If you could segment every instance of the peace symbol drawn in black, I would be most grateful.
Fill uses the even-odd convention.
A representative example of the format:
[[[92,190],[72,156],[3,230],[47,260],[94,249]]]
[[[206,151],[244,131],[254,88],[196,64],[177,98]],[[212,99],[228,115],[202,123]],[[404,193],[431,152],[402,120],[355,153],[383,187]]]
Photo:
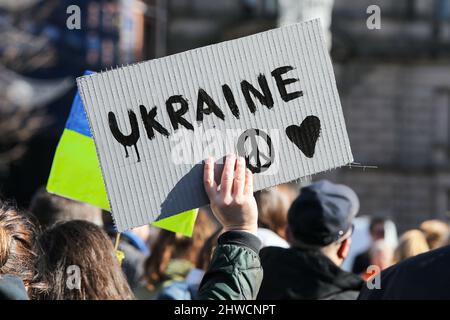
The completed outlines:
[[[259,129],[252,128],[245,131],[239,136],[237,144],[237,149],[239,156],[244,157],[246,161],[247,167],[253,173],[260,173],[266,171],[271,165],[274,161],[274,157],[275,158],[273,145],[270,136],[265,132]],[[268,147],[268,154],[261,152],[257,140],[262,140],[256,138],[258,137],[262,138],[266,143]],[[248,153],[245,146],[247,139],[250,139],[251,147]]]

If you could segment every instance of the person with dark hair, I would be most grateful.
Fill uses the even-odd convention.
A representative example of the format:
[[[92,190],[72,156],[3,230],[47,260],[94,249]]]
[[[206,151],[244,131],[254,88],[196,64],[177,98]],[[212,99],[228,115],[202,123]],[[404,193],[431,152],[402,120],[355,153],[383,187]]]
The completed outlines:
[[[15,290],[18,294],[11,292],[12,296],[25,298],[21,289],[26,288],[29,296],[33,298],[33,288],[42,288],[42,284],[36,280],[37,274],[35,265],[37,257],[36,250],[36,239],[37,233],[35,225],[27,215],[18,211],[16,207],[10,204],[0,201],[0,269],[1,285],[4,290],[2,294],[6,297],[9,295],[8,290]]]
[[[206,161],[204,171],[204,182],[205,190],[210,200],[210,206],[215,216],[223,227],[223,233],[218,237],[217,244],[207,271],[202,279],[197,297],[199,299],[255,299],[262,280],[262,270],[258,253],[262,242],[256,237],[257,223],[257,207],[253,192],[253,175],[246,167],[244,159],[229,155],[224,165],[220,187],[216,183],[214,177],[214,162],[211,158]],[[61,222],[46,230],[38,240],[42,251],[37,264],[40,272],[38,279],[48,286],[36,292],[37,299],[132,299],[133,295],[120,268],[111,242],[106,233],[99,227],[89,222],[76,220],[65,222]],[[153,247],[154,258],[162,262],[166,261],[167,252],[172,259],[175,248],[167,251],[165,246],[171,244],[176,234],[166,234],[165,238],[168,242],[163,241]],[[198,259],[199,244],[203,245],[204,241],[185,241],[181,242],[189,248],[184,254]],[[149,275],[161,278],[161,272],[168,264],[150,263]],[[194,237],[205,237],[206,233],[202,230],[194,233]],[[158,254],[157,248],[166,254]]]
[[[53,194],[47,192],[43,186],[34,195],[30,204],[29,210],[37,219],[43,229],[47,228],[58,222],[74,220],[83,220],[91,222],[102,227],[102,211],[98,208],[88,204],[69,199]]]
[[[353,220],[359,209],[359,199],[352,189],[343,185],[334,184],[326,180],[322,180],[303,188],[297,198],[289,209],[287,235],[292,248],[269,247],[263,248],[260,253],[263,270],[265,275],[257,299],[308,299],[313,300],[356,299],[363,284],[361,278],[340,268],[349,251],[353,229]]]
[[[42,300],[100,300],[133,299],[134,297],[117,260],[113,245],[106,233],[98,226],[87,221],[73,220],[74,221],[61,222],[44,231],[39,240],[42,251],[39,257],[38,264],[40,280],[47,285],[47,289],[36,291],[37,299]]]
[[[367,272],[367,268],[372,264],[371,259],[372,261],[371,254],[371,247],[356,256],[354,260],[352,268],[352,272],[359,275],[363,275]],[[371,219],[369,227],[369,233],[371,237],[372,244],[376,242],[385,238],[385,229],[386,219],[382,217],[375,217]]]
[[[161,230],[156,240],[151,249],[152,254],[147,259],[144,266],[145,285],[135,290],[136,297],[145,300],[157,298],[160,290],[170,285],[174,282],[184,280],[190,272],[195,266],[200,252],[205,242],[214,231],[215,225],[211,220],[206,213],[200,210],[195,225],[192,237],[188,237],[165,230]]]

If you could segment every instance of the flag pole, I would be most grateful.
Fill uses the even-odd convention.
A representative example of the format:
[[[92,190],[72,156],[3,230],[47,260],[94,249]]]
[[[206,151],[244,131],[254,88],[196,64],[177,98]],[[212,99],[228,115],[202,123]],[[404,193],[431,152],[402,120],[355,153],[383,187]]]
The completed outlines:
[[[119,244],[120,240],[121,233],[119,232],[117,232],[116,235],[114,250],[117,251],[118,249]]]

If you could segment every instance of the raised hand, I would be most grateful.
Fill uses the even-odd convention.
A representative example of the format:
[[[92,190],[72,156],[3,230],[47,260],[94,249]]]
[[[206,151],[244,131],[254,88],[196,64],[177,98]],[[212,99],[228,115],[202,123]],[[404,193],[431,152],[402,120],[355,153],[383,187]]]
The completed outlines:
[[[222,174],[220,186],[219,188],[214,178],[214,165],[215,163],[213,158],[209,158],[205,161],[204,172],[204,186],[210,200],[210,205],[213,212],[216,217],[222,225],[225,231],[245,231],[256,234],[258,214],[256,201],[253,195],[253,175],[250,170],[246,168],[245,158],[228,155],[226,159]]]

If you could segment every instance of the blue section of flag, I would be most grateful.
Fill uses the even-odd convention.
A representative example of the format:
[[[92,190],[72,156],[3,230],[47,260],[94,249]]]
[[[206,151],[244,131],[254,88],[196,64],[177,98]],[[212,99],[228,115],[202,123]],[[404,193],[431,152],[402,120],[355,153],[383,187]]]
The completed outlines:
[[[81,97],[78,90],[73,101],[70,114],[66,123],[66,129],[69,129],[91,138],[93,137],[90,131],[89,124],[85,110],[82,101]],[[83,75],[89,75],[95,73],[91,71],[86,71]]]
[[[137,248],[138,250],[146,255],[150,255],[150,251],[146,243],[138,236],[134,233],[130,231],[124,231],[123,233],[122,231],[122,236],[128,240],[129,240],[131,244]]]

